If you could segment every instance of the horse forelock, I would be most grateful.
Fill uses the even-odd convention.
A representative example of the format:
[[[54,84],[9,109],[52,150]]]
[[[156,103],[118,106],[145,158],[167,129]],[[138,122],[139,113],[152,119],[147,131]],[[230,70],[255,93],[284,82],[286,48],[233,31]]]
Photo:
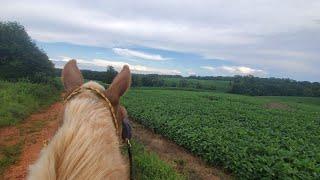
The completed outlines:
[[[105,88],[101,85],[98,83],[94,81],[89,81],[87,82],[80,87],[87,87],[96,89],[100,91],[101,91],[102,94],[105,90]]]

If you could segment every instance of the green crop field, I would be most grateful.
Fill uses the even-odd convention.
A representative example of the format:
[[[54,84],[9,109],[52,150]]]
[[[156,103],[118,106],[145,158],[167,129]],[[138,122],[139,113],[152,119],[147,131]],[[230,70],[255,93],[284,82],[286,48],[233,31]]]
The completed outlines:
[[[131,89],[126,95],[123,102],[132,117],[146,126],[176,142],[213,165],[221,166],[230,171],[238,178],[249,179],[259,179],[263,178],[274,179],[298,178],[303,179],[320,179],[320,98],[271,97],[253,97],[221,93],[168,90]]]

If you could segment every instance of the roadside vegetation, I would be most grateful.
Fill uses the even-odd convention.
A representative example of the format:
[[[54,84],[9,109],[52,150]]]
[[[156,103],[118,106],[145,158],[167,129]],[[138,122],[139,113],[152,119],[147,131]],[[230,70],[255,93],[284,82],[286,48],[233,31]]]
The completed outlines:
[[[25,118],[33,112],[39,109],[49,105],[58,100],[60,96],[60,90],[58,86],[54,86],[50,84],[37,84],[25,82],[21,82],[11,83],[13,82],[0,81],[0,127],[11,125],[14,125],[19,122]]]
[[[259,179],[263,178],[274,179],[316,179],[320,177],[319,157],[320,151],[320,130],[320,106],[314,102],[319,102],[320,98],[297,98],[297,102],[289,98],[285,99],[273,97],[253,97],[221,93],[162,90],[150,90],[132,89],[126,95],[123,101],[130,115],[139,122],[174,141],[205,160],[212,165],[221,166],[230,171],[238,177],[245,179]]]
[[[132,145],[133,151],[133,163],[134,179],[145,180],[151,180],[149,179],[160,180],[166,179],[169,180],[181,180],[186,179],[185,177],[175,171],[172,166],[161,160],[156,153],[147,151],[142,144],[138,143],[139,142],[134,141]]]
[[[0,146],[0,156],[1,154],[0,163],[0,179],[3,178],[2,176],[6,168],[13,164],[17,162],[19,157],[21,153],[22,145],[23,144],[22,141],[19,142],[13,145],[5,146]]]

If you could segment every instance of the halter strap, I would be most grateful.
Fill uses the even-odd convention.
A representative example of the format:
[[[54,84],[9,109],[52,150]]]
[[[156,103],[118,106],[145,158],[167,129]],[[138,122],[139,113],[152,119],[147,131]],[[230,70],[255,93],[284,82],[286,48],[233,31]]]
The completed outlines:
[[[65,98],[64,99],[64,104],[66,104],[71,98],[80,93],[84,91],[85,90],[89,90],[94,92],[107,102],[108,105],[111,112],[114,125],[115,126],[117,135],[119,135],[119,126],[116,117],[114,109],[109,99],[102,93],[97,89],[90,87],[79,87],[73,91]]]
[[[71,98],[85,90],[89,90],[94,92],[107,102],[108,105],[112,115],[114,126],[115,126],[117,135],[119,135],[119,126],[116,117],[114,109],[109,99],[102,93],[97,89],[90,87],[78,87],[78,88],[71,92],[64,100],[64,104],[66,104]],[[131,127],[128,120],[127,120],[122,123],[124,123],[123,128],[123,137],[127,145],[128,154],[129,156],[130,174],[130,180],[133,180],[133,166],[132,153],[130,140],[131,138]]]

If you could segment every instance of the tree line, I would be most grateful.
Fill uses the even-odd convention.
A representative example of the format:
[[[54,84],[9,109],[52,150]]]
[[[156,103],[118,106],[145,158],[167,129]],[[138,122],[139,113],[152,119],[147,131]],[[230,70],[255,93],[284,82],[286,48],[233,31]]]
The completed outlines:
[[[226,86],[230,86],[228,93],[241,94],[255,96],[303,96],[320,97],[320,82],[296,81],[291,79],[273,78],[263,78],[255,77],[251,75],[247,76],[240,76],[226,77],[220,76],[216,77],[208,76],[204,77],[196,76],[183,77],[178,75],[169,75],[147,74],[132,74],[132,87],[163,87],[195,89],[212,90],[217,90],[213,81],[225,81]],[[105,83],[110,84],[117,73],[113,67],[108,67],[106,71],[102,72],[87,70],[82,70],[84,78],[93,80],[97,80]],[[60,77],[61,69],[56,69],[56,75]]]
[[[131,86],[134,87],[164,87],[179,88],[200,89],[211,90],[215,90],[215,86],[205,86],[199,82],[190,81],[189,79],[178,75],[169,75],[149,74],[132,74],[132,82]],[[116,76],[118,72],[112,66],[108,66],[106,70],[106,71],[81,70],[82,74],[85,79],[99,81],[107,84],[111,84],[112,80]],[[62,69],[55,69],[55,75],[60,78]]]
[[[318,82],[300,81],[296,81],[291,79],[271,78],[262,78],[256,77],[249,75],[251,76],[235,76],[233,79],[232,86],[230,91],[231,93],[251,95],[254,96],[305,96],[320,97],[320,83]]]

